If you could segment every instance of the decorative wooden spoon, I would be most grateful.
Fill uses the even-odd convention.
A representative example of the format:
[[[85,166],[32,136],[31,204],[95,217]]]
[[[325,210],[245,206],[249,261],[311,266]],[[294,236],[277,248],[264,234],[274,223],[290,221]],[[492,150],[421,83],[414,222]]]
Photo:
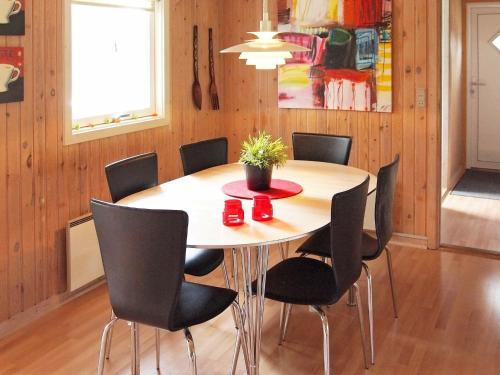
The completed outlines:
[[[192,95],[194,104],[198,110],[202,110],[202,92],[198,74],[198,27],[196,24],[193,29],[193,65],[194,81],[192,87]]]

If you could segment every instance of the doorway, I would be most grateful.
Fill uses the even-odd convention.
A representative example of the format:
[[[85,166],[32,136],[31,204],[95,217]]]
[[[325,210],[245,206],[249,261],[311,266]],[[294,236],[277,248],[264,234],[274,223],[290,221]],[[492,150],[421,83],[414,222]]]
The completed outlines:
[[[500,107],[499,103],[500,89],[500,1],[480,3],[475,1],[443,0],[442,23],[443,27],[442,52],[443,83],[442,140],[442,180],[441,243],[446,246],[471,248],[500,253],[500,203]]]

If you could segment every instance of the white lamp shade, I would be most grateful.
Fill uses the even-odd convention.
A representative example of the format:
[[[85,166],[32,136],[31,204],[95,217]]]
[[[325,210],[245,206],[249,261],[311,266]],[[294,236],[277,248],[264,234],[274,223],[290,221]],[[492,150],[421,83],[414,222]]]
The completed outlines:
[[[221,51],[221,53],[240,53],[240,59],[244,59],[247,60],[247,65],[255,65],[257,69],[274,69],[279,65],[285,64],[285,59],[292,57],[292,52],[306,52],[310,51],[308,48],[286,42],[282,40],[273,38],[278,34],[277,32],[263,31],[261,32],[250,32],[250,34],[256,35],[257,39],[250,40],[244,43],[230,47]]]

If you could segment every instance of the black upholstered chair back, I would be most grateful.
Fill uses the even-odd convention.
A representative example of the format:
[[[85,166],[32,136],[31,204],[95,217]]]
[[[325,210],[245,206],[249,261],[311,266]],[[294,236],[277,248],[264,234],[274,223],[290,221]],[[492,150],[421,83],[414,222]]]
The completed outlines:
[[[399,164],[399,155],[396,155],[394,161],[390,164],[381,168],[380,169],[377,176],[377,185],[375,209],[375,220],[376,232],[378,243],[378,253],[380,253],[385,247],[391,238],[393,233],[393,207],[397,181],[397,176]]]
[[[205,169],[221,165],[227,164],[228,160],[228,143],[227,138],[220,138],[212,139],[190,144],[184,145],[180,147],[180,153],[183,167],[184,175],[189,175]]]
[[[304,160],[325,162],[344,165],[348,165],[352,142],[352,138],[347,136],[341,136],[320,134],[308,133],[299,133],[295,132],[292,136],[294,159],[297,160]]]
[[[184,272],[188,217],[184,211],[164,210],[151,210],[132,208],[107,203],[92,199],[91,206],[107,282],[112,309],[119,319],[141,323],[161,328],[168,329],[172,321]]]
[[[156,153],[148,153],[135,156],[112,163],[105,167],[105,171],[111,196],[113,203],[127,196],[146,189],[156,186],[158,183],[158,162]]]
[[[331,223],[331,249],[333,262],[333,270],[337,289],[336,293],[339,298],[357,281],[360,275],[362,267],[362,255],[361,248],[363,227],[369,182],[369,175],[363,183],[347,191],[341,193],[335,194],[332,200]]]

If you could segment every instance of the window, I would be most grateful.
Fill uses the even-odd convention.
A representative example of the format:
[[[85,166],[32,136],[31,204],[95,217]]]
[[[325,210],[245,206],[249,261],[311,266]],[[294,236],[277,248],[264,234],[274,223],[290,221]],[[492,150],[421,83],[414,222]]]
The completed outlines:
[[[168,1],[161,0],[67,0],[67,29],[66,68],[66,96],[67,94],[65,145],[149,128],[167,124],[168,118],[167,49],[165,33],[167,16],[166,9]]]

